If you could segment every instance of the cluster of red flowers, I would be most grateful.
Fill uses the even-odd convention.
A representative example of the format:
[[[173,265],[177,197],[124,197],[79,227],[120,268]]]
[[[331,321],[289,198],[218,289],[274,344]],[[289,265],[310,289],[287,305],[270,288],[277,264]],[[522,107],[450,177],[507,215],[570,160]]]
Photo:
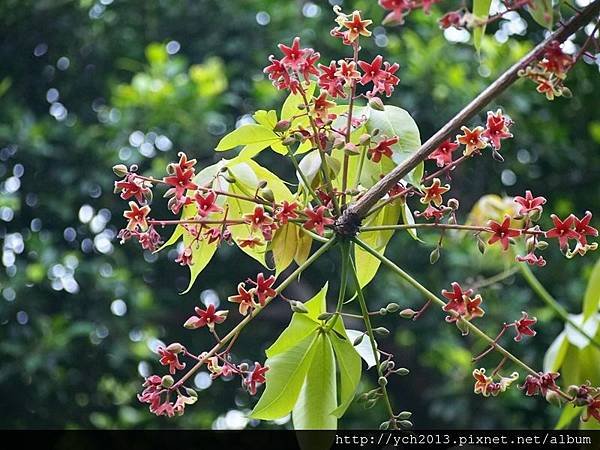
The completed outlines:
[[[564,81],[568,72],[575,62],[575,58],[571,55],[564,53],[559,42],[553,41],[546,46],[542,59],[538,60],[535,64],[529,66],[524,70],[519,72],[519,76],[528,78],[537,84],[536,90],[540,93],[544,94],[548,100],[552,100],[558,96],[570,97],[572,92],[564,85]]]
[[[402,25],[406,16],[413,10],[422,9],[427,14],[429,13],[432,6],[440,1],[438,0],[379,0],[379,5],[385,10],[390,11],[386,16],[383,21],[384,24],[395,25]]]
[[[472,289],[463,290],[458,282],[451,283],[452,291],[442,290],[442,295],[449,300],[443,308],[444,311],[453,313],[445,317],[448,323],[456,323],[457,325],[465,335],[468,334],[468,329],[463,326],[462,321],[469,321],[473,319],[484,315],[484,311],[481,307],[482,297],[478,295],[471,297],[473,293]]]

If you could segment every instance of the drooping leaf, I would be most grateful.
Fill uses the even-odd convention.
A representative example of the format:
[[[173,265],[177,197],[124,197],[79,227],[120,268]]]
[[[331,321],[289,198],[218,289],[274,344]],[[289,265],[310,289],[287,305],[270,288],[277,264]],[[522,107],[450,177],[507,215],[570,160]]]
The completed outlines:
[[[588,282],[583,302],[583,311],[584,321],[599,311],[600,305],[600,260],[599,258],[595,265]]]
[[[215,149],[217,151],[223,151],[244,145],[261,145],[266,144],[265,148],[272,143],[280,140],[273,130],[258,124],[246,124],[234,130],[222,138]]]
[[[402,215],[403,223],[409,225],[415,224],[415,221],[411,209],[405,201],[402,208]],[[407,228],[407,231],[412,238],[420,242],[422,242],[418,235],[416,228]]]
[[[399,142],[391,147],[394,151],[391,162],[387,157],[382,158],[382,170],[386,173],[390,171],[394,166],[400,164],[412,154],[420,148],[421,144],[420,137],[420,133],[417,125],[408,112],[401,108],[394,106],[386,105],[383,112],[369,108],[368,119],[366,123],[366,129],[368,133],[372,133],[374,129],[379,129],[381,135],[385,135],[389,137],[398,136]],[[414,185],[418,185],[423,172],[422,163],[406,176],[405,180]],[[389,164],[388,168],[385,164]]]
[[[333,333],[330,338],[335,354],[337,366],[340,375],[339,392],[339,406],[331,413],[338,418],[341,418],[351,403],[353,399],[361,377],[361,359],[359,354],[352,344],[345,331],[344,333],[349,339],[343,340]],[[342,327],[343,329],[343,324],[342,320],[338,320]]]
[[[198,241],[189,233],[185,232],[183,236],[183,242],[186,247],[191,245],[192,251],[192,263],[189,267],[190,271],[190,280],[188,286],[185,291],[181,292],[184,294],[190,291],[196,279],[201,272],[209,263],[217,250],[217,242],[210,243],[205,239]]]
[[[304,338],[294,346],[268,359],[264,364],[270,368],[266,373],[266,387],[258,402],[250,415],[251,418],[266,420],[274,420],[285,416],[291,412],[298,398],[316,350],[317,333],[312,333]]]
[[[312,244],[312,239],[304,230],[301,226],[296,226],[297,240],[297,248],[294,257],[296,264],[301,265],[307,260],[310,253],[311,248]]]
[[[373,351],[369,338],[366,335],[358,345],[354,346],[354,348],[367,365],[367,369],[373,367],[376,363],[376,356]],[[363,331],[353,330],[348,329],[346,332],[350,342],[354,342],[359,336],[363,334]]]
[[[298,430],[315,429],[337,429],[337,418],[332,413],[337,404],[336,366],[331,342],[328,335],[319,332],[316,343],[313,357],[298,399],[292,411],[292,417],[294,428]]]
[[[375,277],[380,265],[380,261],[375,257],[358,246],[355,246],[355,261],[357,273],[361,287],[365,286]],[[398,223],[403,206],[400,201],[396,201],[385,206],[364,223],[365,226],[394,225]],[[393,230],[386,230],[384,231],[365,231],[360,233],[360,238],[366,243],[379,252],[383,253],[394,232]]]
[[[574,315],[572,314],[568,314],[570,319],[589,336],[595,336],[600,324],[600,314],[584,320],[583,314]],[[590,344],[589,339],[570,324],[568,322],[565,327],[566,336],[570,343],[581,349],[585,348]]]
[[[296,253],[298,244],[298,235],[296,230],[297,226],[290,222],[275,231],[271,245],[271,249],[275,263],[276,273],[277,276],[289,266],[292,262]]]
[[[490,0],[473,0],[473,14],[475,18],[484,21],[488,19],[490,8],[492,1]],[[482,25],[476,27],[473,31],[473,38],[474,46],[479,53],[481,46],[481,42],[485,33],[486,25]]]
[[[533,0],[532,6],[527,6],[527,9],[532,18],[540,25],[548,29],[552,29],[554,21],[554,11],[552,3],[552,0]]]

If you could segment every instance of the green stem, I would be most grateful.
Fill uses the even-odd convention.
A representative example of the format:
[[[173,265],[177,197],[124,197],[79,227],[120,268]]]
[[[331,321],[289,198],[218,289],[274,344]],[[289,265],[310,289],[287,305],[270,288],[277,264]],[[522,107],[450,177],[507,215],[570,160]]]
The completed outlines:
[[[361,310],[362,316],[370,342],[373,353],[374,354],[378,378],[385,377],[381,368],[379,352],[377,348],[376,342],[366,302],[361,288],[356,269],[356,265],[352,264],[351,272],[355,286],[357,296]],[[386,386],[381,386],[384,400],[390,419],[394,418],[394,414],[390,399],[387,391]]]
[[[362,151],[360,156],[359,165],[354,185],[355,190],[359,186],[363,168],[366,157],[366,155],[368,151],[368,147],[367,145],[363,145],[362,147]]]
[[[349,256],[349,245],[346,243],[342,243],[341,248],[341,273],[340,288],[338,296],[338,299],[335,311],[335,314],[327,325],[326,330],[331,330],[336,324],[342,310],[344,302],[346,292],[348,276]]]
[[[174,390],[182,385],[199,369],[226,344],[240,333],[246,325],[262,311],[276,296],[266,299],[264,306],[259,306],[250,314],[241,321],[209,351],[179,380],[170,389]],[[308,267],[321,256],[327,252],[336,241],[336,237],[334,237],[322,246],[301,265],[284,280],[275,290],[278,296],[288,286]]]
[[[519,264],[519,270],[524,279],[543,302],[549,307],[564,321],[570,325],[581,334],[586,337],[591,344],[600,349],[600,343],[597,341],[578,325],[570,318],[567,310],[559,304],[545,288],[531,270],[527,264]]]
[[[441,307],[445,307],[446,303],[436,295],[430,291],[411,276],[386,257],[375,250],[358,238],[354,238],[356,244],[381,261],[385,265],[419,291],[428,299],[436,303]],[[500,353],[530,373],[534,375],[539,373],[498,344],[490,337],[475,325],[468,321],[462,322],[475,334],[483,340],[487,342]]]

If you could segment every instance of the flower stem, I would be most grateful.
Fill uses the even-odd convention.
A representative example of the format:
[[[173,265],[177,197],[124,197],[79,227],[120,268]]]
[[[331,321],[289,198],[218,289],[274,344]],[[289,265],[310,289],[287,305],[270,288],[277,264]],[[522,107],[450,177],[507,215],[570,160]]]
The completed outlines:
[[[391,225],[369,226],[361,227],[361,231],[375,231],[394,230],[411,229],[422,228],[445,229],[450,229],[466,231],[485,232],[494,232],[491,228],[482,226],[439,223],[417,223],[413,224],[401,224]],[[545,232],[531,229],[510,228],[510,230],[518,231],[523,234],[527,234],[545,236]]]
[[[305,175],[301,169],[300,169],[298,161],[297,161],[293,152],[290,146],[287,146],[289,156],[298,174],[301,178],[308,191],[313,198],[320,204],[322,204],[321,200],[312,188]]]
[[[346,293],[348,277],[349,261],[349,243],[342,243],[341,248],[341,267],[340,286],[337,303],[334,316],[331,319],[326,328],[327,330],[331,330],[335,325],[341,313],[343,306]]]
[[[368,309],[366,303],[360,284],[356,270],[356,267],[353,263],[350,271],[352,275],[356,290],[357,297],[361,310],[362,316],[370,342],[375,360],[378,377],[380,378],[385,377],[381,368],[379,352],[377,347]],[[387,391],[386,386],[381,386],[384,400],[390,419],[394,418],[394,414],[390,399]]]
[[[519,264],[519,270],[524,279],[543,302],[549,307],[564,321],[570,325],[585,337],[586,337],[591,344],[600,349],[600,343],[591,336],[570,318],[568,312],[545,288],[531,270],[527,264]]]
[[[251,314],[247,316],[241,321],[208,352],[203,355],[196,364],[171,387],[171,390],[176,389],[182,385],[198,370],[202,367],[209,358],[213,356],[228,342],[239,334],[243,328],[265,308],[276,296],[266,299],[264,306],[258,306]],[[336,241],[336,237],[334,237],[322,246],[301,265],[288,276],[275,290],[279,294],[288,286],[307,268],[315,261],[329,250]]]

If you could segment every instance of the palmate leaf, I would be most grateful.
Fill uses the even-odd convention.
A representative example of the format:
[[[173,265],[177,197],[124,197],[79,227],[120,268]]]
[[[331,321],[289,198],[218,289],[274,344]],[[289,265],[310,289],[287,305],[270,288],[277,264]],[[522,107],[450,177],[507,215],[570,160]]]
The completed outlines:
[[[322,322],[318,318],[326,309],[327,284],[313,298],[304,304],[309,313],[294,313],[290,323],[275,342],[266,351],[268,359],[265,364],[269,367],[265,391],[252,413],[251,418],[272,419],[282,417],[291,411],[295,429],[329,429],[337,427],[337,418],[342,416],[354,397],[361,375],[360,357],[347,337],[342,320],[338,319],[334,327],[335,332],[326,332]],[[336,379],[336,369],[340,372],[339,389]]]

